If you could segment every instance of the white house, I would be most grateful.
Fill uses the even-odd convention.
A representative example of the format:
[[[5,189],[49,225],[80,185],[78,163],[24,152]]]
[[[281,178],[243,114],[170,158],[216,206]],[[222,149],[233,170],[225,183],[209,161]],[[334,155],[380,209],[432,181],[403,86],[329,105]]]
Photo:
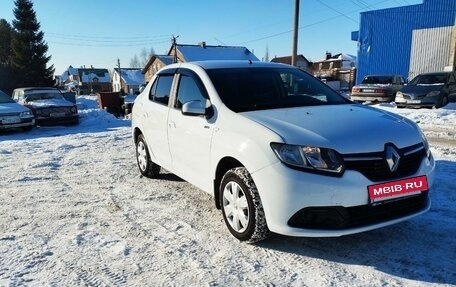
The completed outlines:
[[[112,88],[113,92],[118,92],[122,90],[126,94],[131,94],[138,93],[141,85],[145,83],[144,76],[141,72],[141,68],[120,68],[121,73],[121,77],[119,77],[119,68],[115,68],[112,75]]]

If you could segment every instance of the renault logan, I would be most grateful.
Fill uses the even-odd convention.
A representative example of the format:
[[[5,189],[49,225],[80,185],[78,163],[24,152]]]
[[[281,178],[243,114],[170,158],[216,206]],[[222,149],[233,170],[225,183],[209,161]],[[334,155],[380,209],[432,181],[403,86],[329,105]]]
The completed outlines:
[[[147,177],[156,177],[162,167],[214,196],[216,207],[221,209],[224,220],[230,232],[241,241],[254,242],[264,239],[271,232],[292,236],[308,236],[319,237],[340,236],[375,229],[403,221],[425,212],[430,208],[429,191],[434,180],[435,164],[425,137],[415,123],[401,116],[349,101],[309,74],[289,65],[272,63],[241,61],[206,61],[168,65],[158,72],[135,101],[132,116],[132,134],[136,149],[136,158],[141,174]]]

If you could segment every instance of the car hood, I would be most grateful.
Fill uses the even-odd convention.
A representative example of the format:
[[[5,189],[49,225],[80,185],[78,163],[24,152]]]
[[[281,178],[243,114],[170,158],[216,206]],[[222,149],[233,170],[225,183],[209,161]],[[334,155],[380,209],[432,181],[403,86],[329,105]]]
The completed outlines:
[[[72,107],[75,105],[74,104],[66,100],[62,99],[46,99],[44,100],[39,100],[31,101],[27,102],[27,105],[30,105],[37,108],[54,107]]]
[[[437,91],[441,90],[444,86],[443,84],[437,84],[433,85],[408,85],[404,86],[401,90],[401,92],[409,94],[426,94],[433,91]]]
[[[5,104],[0,104],[0,115],[4,114],[17,113],[23,112],[26,111],[30,111],[29,109],[23,106],[16,103],[3,103]]]
[[[398,115],[367,106],[366,105],[340,105],[305,107],[245,112],[242,115],[270,129],[283,138],[284,142],[291,144],[304,145],[332,148],[343,154],[383,151],[385,143],[392,143],[401,148],[421,142],[421,136],[415,123]]]

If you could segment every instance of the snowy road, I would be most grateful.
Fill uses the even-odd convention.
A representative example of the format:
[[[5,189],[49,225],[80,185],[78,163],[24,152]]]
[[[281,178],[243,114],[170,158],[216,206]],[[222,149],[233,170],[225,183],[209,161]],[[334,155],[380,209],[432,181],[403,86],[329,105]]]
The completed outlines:
[[[412,220],[379,230],[338,238],[293,238],[276,235],[254,246],[236,241],[225,228],[221,213],[214,207],[212,197],[165,171],[159,179],[147,179],[139,176],[135,161],[128,120],[118,120],[92,108],[90,98],[79,104],[84,107],[81,124],[77,127],[36,129],[30,132],[0,135],[0,270],[0,286],[456,286],[456,153],[455,144],[456,104],[452,104],[447,110],[397,110],[408,117],[420,121],[425,133],[431,138],[431,148],[437,160],[437,178],[431,196],[433,204],[431,211]],[[392,107],[381,107],[395,112]]]

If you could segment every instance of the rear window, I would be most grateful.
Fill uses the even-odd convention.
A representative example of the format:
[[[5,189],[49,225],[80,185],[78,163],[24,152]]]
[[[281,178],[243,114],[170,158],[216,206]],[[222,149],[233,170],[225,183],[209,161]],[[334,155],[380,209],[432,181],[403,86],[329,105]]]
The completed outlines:
[[[367,76],[362,80],[362,84],[392,84],[393,82],[393,77],[391,76]]]

